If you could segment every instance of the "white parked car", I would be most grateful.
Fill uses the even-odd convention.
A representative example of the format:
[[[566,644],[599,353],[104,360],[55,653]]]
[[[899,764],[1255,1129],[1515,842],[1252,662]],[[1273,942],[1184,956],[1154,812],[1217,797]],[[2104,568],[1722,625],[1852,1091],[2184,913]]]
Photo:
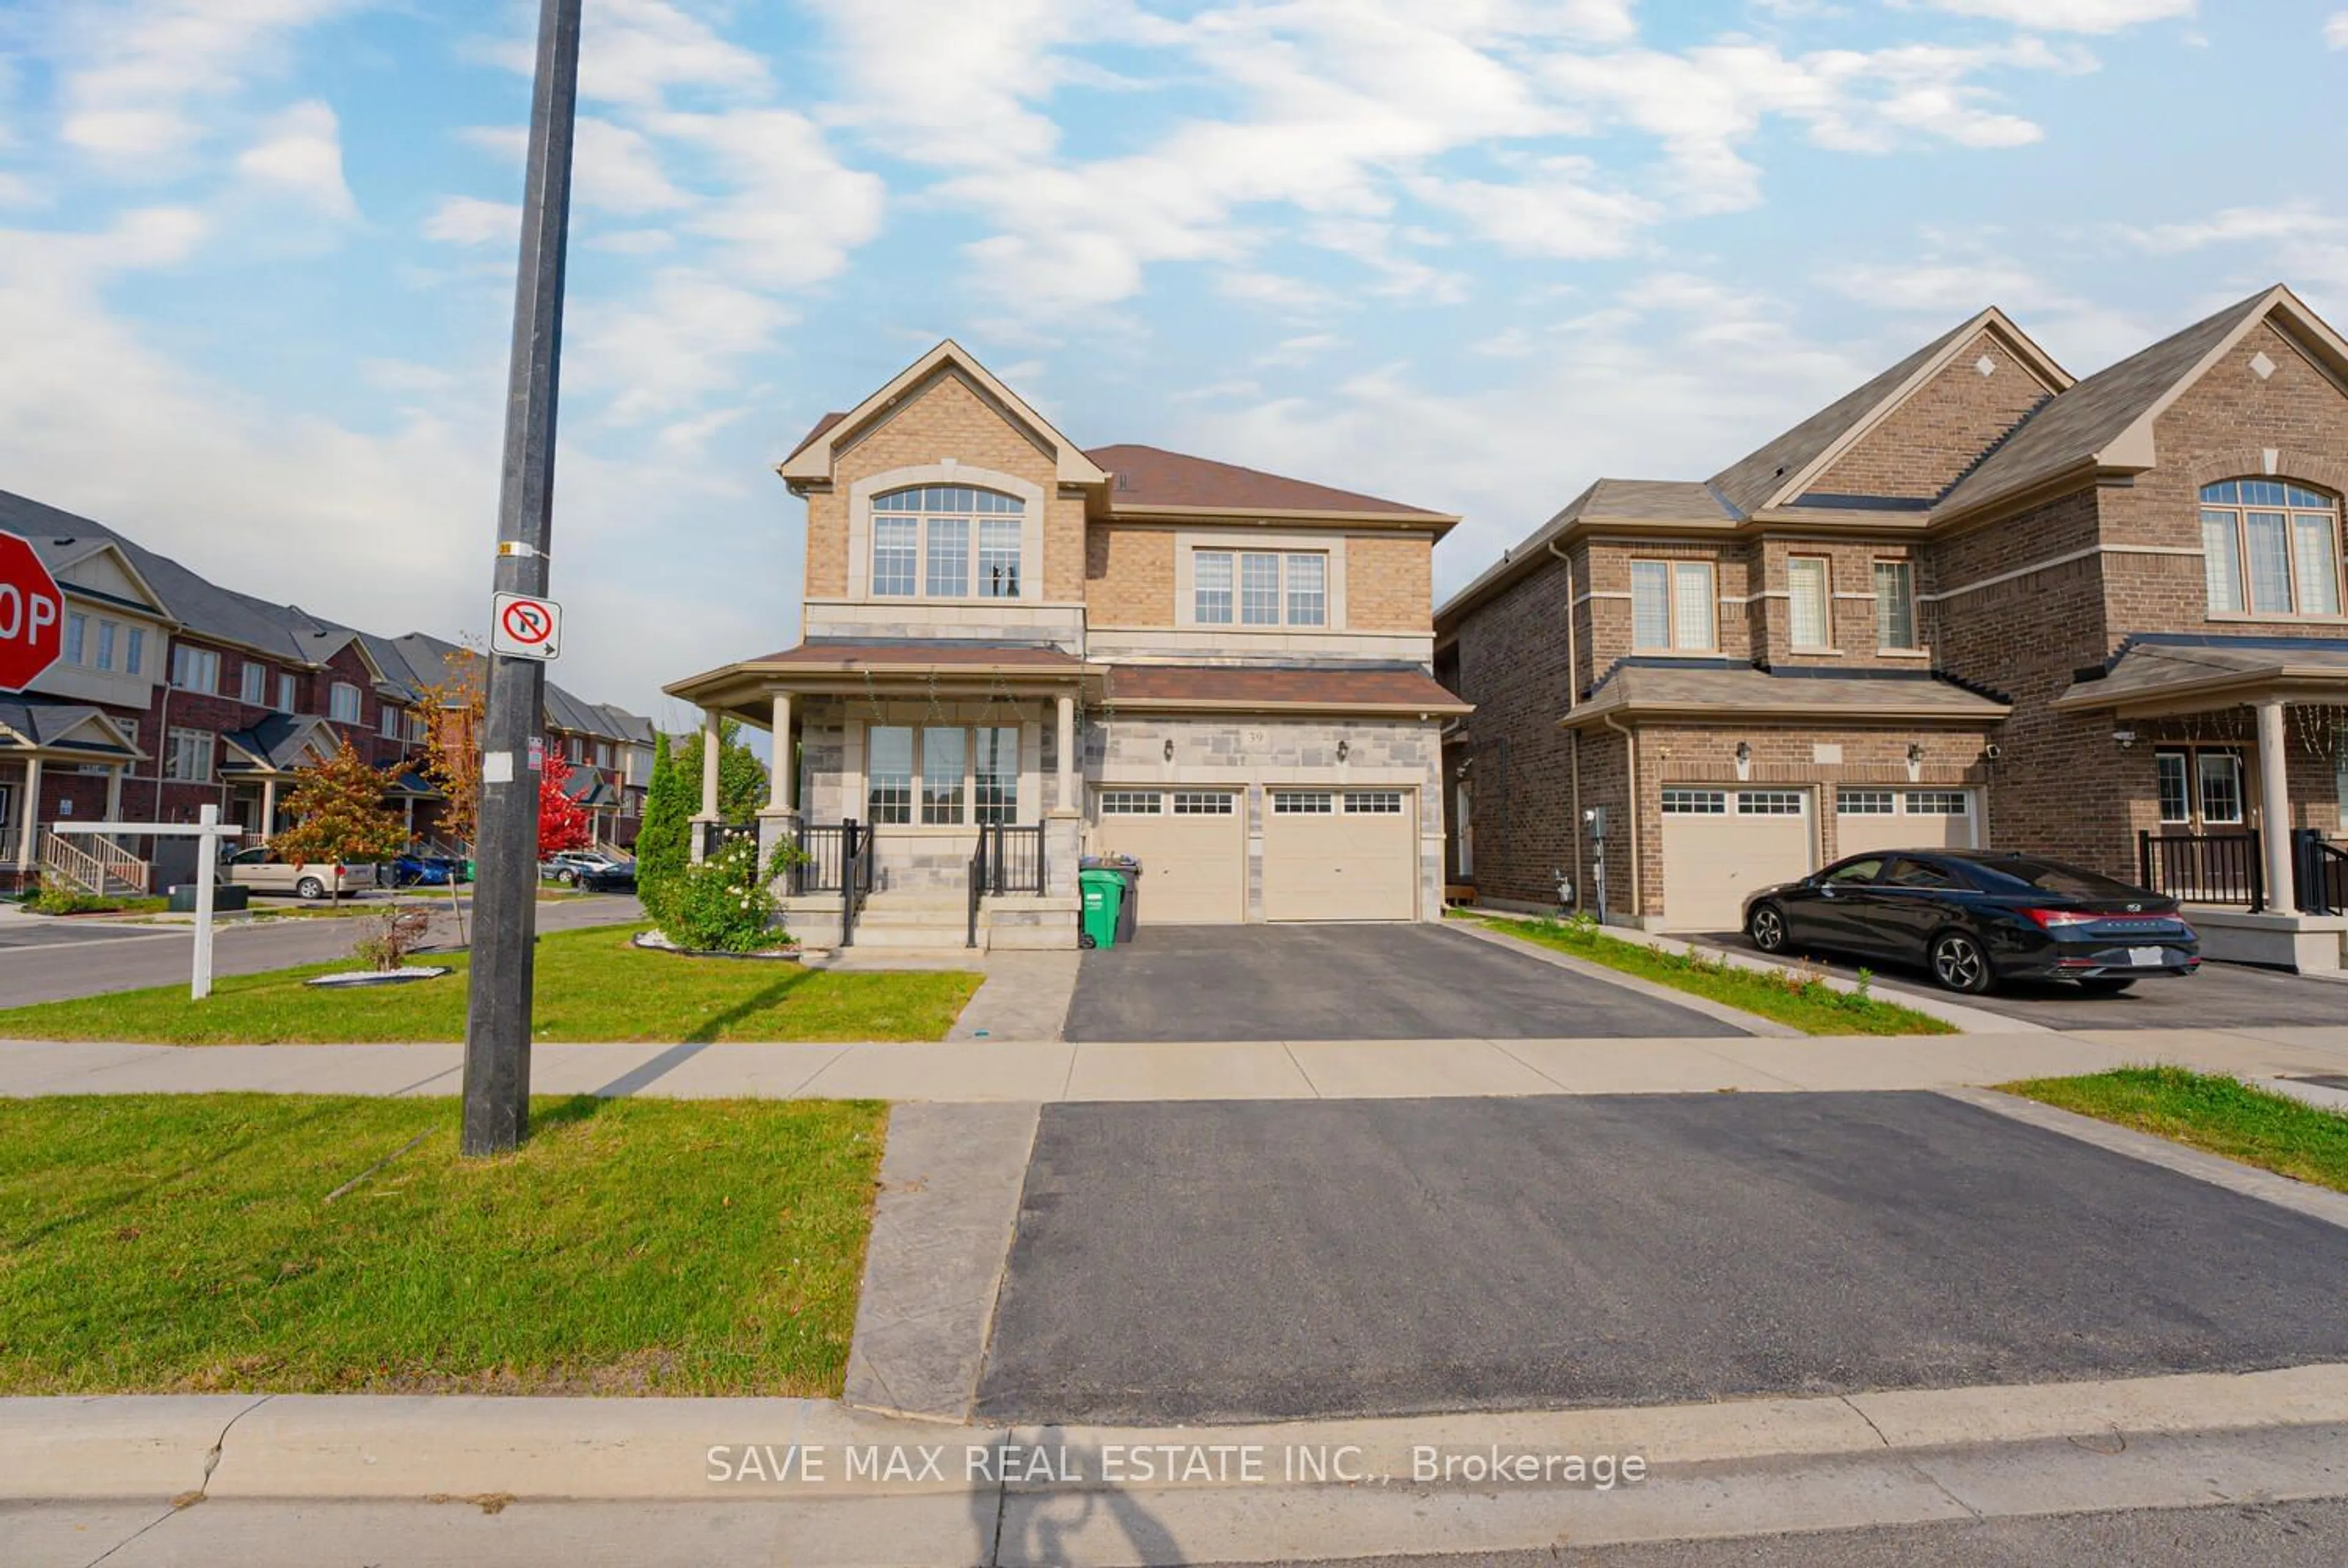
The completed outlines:
[[[274,861],[265,845],[242,850],[223,863],[224,878],[229,884],[247,886],[256,894],[282,893],[310,900],[341,897],[347,893],[377,886],[377,866],[368,864]]]

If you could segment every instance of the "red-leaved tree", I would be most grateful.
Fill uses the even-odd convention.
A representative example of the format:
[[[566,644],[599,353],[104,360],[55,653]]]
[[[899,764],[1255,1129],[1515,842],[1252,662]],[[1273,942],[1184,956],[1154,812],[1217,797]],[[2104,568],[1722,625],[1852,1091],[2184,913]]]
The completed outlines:
[[[546,749],[541,774],[538,834],[541,857],[567,850],[584,849],[593,842],[592,817],[588,810],[568,795],[565,787],[571,769],[558,749],[551,743]]]

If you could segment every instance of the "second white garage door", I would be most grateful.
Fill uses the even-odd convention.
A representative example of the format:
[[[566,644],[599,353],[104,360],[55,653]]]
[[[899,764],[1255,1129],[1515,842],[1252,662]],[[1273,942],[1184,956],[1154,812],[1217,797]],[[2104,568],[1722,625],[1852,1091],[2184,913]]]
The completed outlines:
[[[1969,791],[1845,787],[1836,790],[1837,859],[1861,853],[1900,848],[1969,848],[1978,846],[1976,796]]]
[[[1142,922],[1159,925],[1240,923],[1245,919],[1245,846],[1242,801],[1235,790],[1103,789],[1097,796],[1097,824],[1093,838],[1096,853],[1132,855],[1142,865],[1138,915]]]
[[[1414,792],[1270,789],[1264,836],[1263,897],[1265,918],[1270,920],[1396,921],[1416,918],[1417,859]]]
[[[1815,836],[1809,791],[1671,785],[1663,790],[1664,929],[1690,931],[1733,931],[1741,927],[1743,898],[1763,887],[1803,876],[1814,868]]]

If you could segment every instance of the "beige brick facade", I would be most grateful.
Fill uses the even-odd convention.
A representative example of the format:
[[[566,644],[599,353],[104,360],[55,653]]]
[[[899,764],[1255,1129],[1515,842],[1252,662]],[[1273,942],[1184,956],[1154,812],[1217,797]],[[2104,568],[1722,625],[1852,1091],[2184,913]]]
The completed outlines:
[[[1426,632],[1432,627],[1432,540],[1425,535],[1352,535],[1344,543],[1347,611],[1345,630]]]
[[[1982,332],[1958,351],[1952,362],[1856,443],[1820,475],[1810,489],[1815,493],[1931,500],[1938,497],[1986,450],[2054,392],[1990,332]],[[1984,376],[1979,365],[1988,360],[1991,373]]]
[[[1176,533],[1170,528],[1100,524],[1087,534],[1085,599],[1088,621],[1097,627],[1159,628],[1173,626],[1176,608]]]

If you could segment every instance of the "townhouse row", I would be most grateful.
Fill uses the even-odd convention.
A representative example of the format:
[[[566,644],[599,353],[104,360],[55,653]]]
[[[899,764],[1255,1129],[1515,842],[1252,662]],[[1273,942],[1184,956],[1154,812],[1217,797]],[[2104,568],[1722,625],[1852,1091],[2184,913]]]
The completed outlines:
[[[2343,615],[2342,496],[2348,491],[2348,344],[2286,287],[2242,301],[2091,376],[2075,379],[1999,310],[1984,310],[1708,479],[1600,479],[1437,610],[1435,672],[1473,711],[1445,731],[1447,877],[1462,897],[1552,907],[1560,897],[1654,929],[1733,932],[1751,892],[1848,856],[1907,847],[1972,845],[2044,853],[2186,897],[2211,953],[2309,968],[2341,968],[2348,897],[2348,615]]]
[[[22,694],[0,697],[0,887],[29,885],[58,850],[51,831],[60,821],[191,822],[206,804],[263,841],[285,824],[284,798],[293,774],[348,743],[367,763],[394,774],[391,800],[419,841],[435,839],[441,797],[417,765],[427,747],[428,688],[448,685],[472,656],[458,645],[420,633],[386,638],[221,587],[99,523],[0,491],[0,528],[28,539],[66,597],[63,658]],[[650,720],[608,704],[589,703],[548,683],[545,735],[572,767],[567,788],[592,814],[599,840],[633,843],[649,779],[654,737]],[[153,845],[125,845],[134,856],[150,854]]]

